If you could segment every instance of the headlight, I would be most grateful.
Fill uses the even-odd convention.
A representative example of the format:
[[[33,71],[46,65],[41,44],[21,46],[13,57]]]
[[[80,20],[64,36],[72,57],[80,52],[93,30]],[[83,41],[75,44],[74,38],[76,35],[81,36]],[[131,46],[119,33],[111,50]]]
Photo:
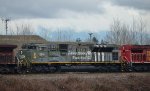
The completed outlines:
[[[20,51],[20,54],[23,54],[23,51]]]

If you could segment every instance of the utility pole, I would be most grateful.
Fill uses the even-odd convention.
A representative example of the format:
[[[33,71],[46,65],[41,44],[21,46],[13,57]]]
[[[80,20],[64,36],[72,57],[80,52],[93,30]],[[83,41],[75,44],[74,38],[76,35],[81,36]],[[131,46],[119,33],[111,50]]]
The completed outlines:
[[[90,42],[92,42],[92,34],[94,33],[88,33],[90,37]]]
[[[1,20],[5,22],[5,26],[6,34],[7,36],[8,26],[8,21],[10,21],[10,19],[8,18],[3,19]]]

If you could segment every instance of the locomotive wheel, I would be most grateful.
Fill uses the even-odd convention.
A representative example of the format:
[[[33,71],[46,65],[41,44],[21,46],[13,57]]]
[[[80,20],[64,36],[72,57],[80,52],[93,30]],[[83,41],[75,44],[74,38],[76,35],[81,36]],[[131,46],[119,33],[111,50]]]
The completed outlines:
[[[49,69],[50,73],[60,72],[61,71],[61,67],[59,66],[50,66]]]
[[[49,67],[49,72],[52,73],[56,72],[57,71],[56,67]]]
[[[22,74],[22,71],[20,67],[19,68],[18,67],[16,71],[18,74]]]
[[[25,67],[18,67],[17,69],[17,73],[20,74],[26,74],[27,72],[27,68]]]

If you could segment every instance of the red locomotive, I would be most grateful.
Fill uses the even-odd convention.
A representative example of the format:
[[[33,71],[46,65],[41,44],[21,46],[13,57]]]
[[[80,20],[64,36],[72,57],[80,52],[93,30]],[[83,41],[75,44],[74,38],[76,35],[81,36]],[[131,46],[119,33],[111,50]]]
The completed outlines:
[[[15,58],[14,49],[18,47],[15,45],[0,45],[0,72],[11,72],[9,71],[13,72],[14,71],[16,67],[16,63]]]
[[[145,63],[150,62],[150,45],[124,45],[120,47],[121,55],[121,56],[125,62],[131,63],[129,62],[136,63]]]
[[[144,70],[149,71],[150,69],[150,45],[124,45],[120,47],[121,57],[122,60],[120,61],[122,61],[127,64],[125,65],[127,66],[123,67],[129,71],[146,71]]]

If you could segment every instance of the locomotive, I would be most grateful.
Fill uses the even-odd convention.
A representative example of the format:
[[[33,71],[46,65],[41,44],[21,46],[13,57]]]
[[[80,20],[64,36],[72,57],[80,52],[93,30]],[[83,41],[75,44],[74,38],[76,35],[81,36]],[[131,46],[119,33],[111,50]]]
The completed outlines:
[[[85,71],[90,72],[88,71],[105,72],[117,72],[144,71],[150,71],[150,45],[124,45],[120,46],[111,44],[103,44],[91,45],[76,44],[78,45],[70,44],[48,44],[32,43],[29,43],[22,45],[22,49],[18,51],[16,55],[15,55],[13,51],[17,46],[15,45],[0,45],[0,72],[16,72],[20,73],[33,72],[49,72],[70,71]]]
[[[15,59],[15,55],[13,50],[18,47],[15,45],[0,45],[0,71],[1,73],[8,72],[14,72],[16,70],[17,64],[16,60]]]

